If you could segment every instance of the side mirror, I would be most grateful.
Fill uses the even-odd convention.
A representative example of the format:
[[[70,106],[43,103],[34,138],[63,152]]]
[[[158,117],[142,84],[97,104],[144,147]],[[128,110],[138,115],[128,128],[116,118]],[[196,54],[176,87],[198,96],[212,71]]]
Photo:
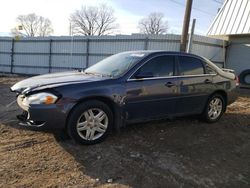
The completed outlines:
[[[136,74],[135,77],[137,79],[150,78],[154,77],[152,72],[140,72]]]

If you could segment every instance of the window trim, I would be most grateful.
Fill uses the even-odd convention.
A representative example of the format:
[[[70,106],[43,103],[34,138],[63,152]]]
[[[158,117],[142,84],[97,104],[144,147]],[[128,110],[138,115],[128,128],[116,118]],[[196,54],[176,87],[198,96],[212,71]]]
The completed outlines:
[[[194,77],[212,76],[215,76],[219,74],[215,71],[217,73],[213,74],[207,74],[204,67],[206,63],[207,64],[205,60],[199,57],[195,57],[188,54],[183,55],[169,54],[160,54],[155,56],[154,56],[150,58],[144,62],[129,75],[127,80],[126,80],[127,82],[134,81],[154,80],[161,79],[168,79],[177,78]],[[153,58],[161,56],[174,56],[174,76],[161,77],[143,78],[139,79],[135,79],[131,78],[137,71],[138,70],[145,64]],[[191,57],[200,60],[203,66],[204,72],[204,74],[188,75],[179,75],[179,56]]]
[[[177,58],[175,54],[161,54],[154,56],[150,58],[144,62],[130,74],[127,80],[127,81],[138,80],[147,80],[157,78],[155,79],[163,78],[167,78],[165,77],[159,77],[147,78],[135,79],[130,77],[133,77],[136,72],[143,66],[147,63],[154,58],[160,57],[163,56],[173,56],[174,60],[173,71],[174,75],[172,76],[168,76],[171,77],[176,76],[177,70],[176,63],[177,59],[175,58]]]
[[[146,78],[136,79],[129,79],[126,81],[138,81],[149,80],[164,79],[179,78],[192,77],[196,77],[211,76],[215,76],[218,74],[198,74],[196,75],[179,75],[175,76],[161,77]]]

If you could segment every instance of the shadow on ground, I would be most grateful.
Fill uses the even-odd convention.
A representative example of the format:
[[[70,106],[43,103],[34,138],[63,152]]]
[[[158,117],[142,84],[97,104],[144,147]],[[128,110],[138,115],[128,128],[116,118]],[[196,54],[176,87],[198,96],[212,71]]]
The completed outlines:
[[[60,140],[59,143],[67,152],[71,154],[82,167],[82,171],[103,183],[111,180],[117,183],[134,187],[162,187],[166,185],[170,187],[178,187],[182,186],[195,187],[227,187],[248,187],[250,183],[250,170],[248,165],[250,162],[250,114],[227,113],[220,122],[213,124],[203,123],[197,120],[186,118],[178,119],[171,122],[167,121],[153,122],[145,124],[140,124],[130,125],[125,128],[119,133],[114,133],[104,142],[100,144],[91,146],[79,146],[69,140],[65,141]]]

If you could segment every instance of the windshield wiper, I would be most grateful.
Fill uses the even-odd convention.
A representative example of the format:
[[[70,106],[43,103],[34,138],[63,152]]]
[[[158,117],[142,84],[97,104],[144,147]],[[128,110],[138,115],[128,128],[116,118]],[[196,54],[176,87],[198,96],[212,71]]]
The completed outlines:
[[[114,77],[112,75],[99,73],[95,72],[82,72],[89,75],[95,75],[105,77]]]

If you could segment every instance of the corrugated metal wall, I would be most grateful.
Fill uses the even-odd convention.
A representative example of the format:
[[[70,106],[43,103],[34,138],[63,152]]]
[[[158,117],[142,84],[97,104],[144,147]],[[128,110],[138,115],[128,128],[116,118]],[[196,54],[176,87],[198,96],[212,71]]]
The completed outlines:
[[[249,69],[250,69],[250,35],[240,36],[241,35],[237,36],[230,37],[230,43],[228,47],[227,54],[227,63],[230,68],[235,70],[236,74],[238,74],[238,75],[243,71]]]
[[[179,51],[180,45],[180,35],[175,35],[171,34],[165,35],[142,35],[136,34],[134,35],[100,36],[82,37],[78,36],[72,37],[56,37],[34,38],[27,38],[19,40],[13,40],[12,38],[4,37],[0,37],[0,72],[7,72],[27,74],[39,74],[62,71],[69,69],[73,69],[84,68],[94,64],[102,59],[118,52],[136,50],[156,50]],[[192,49],[192,53],[206,57],[214,61],[223,63],[223,41],[202,36],[194,36],[194,40]]]

